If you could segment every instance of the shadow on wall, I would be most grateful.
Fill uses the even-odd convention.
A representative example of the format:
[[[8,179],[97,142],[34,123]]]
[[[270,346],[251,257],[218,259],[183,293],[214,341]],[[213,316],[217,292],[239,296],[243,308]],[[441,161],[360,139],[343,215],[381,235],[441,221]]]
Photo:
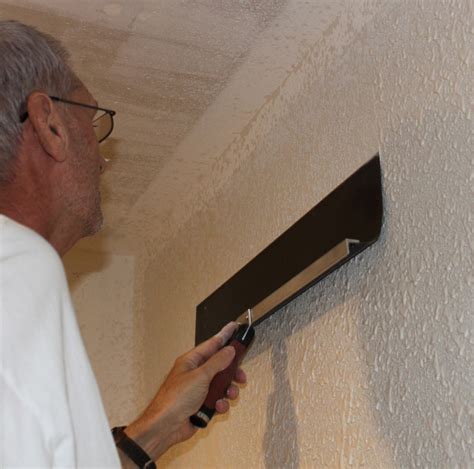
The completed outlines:
[[[110,263],[110,256],[103,252],[95,252],[82,250],[79,248],[73,248],[63,259],[64,266],[67,276],[68,282],[71,292],[74,292],[79,286],[82,280],[89,274],[103,271]]]
[[[380,436],[380,444],[389,451],[388,456],[396,467],[414,467],[430,460],[436,467],[445,465],[449,461],[469,461],[469,444],[468,377],[460,377],[460,369],[469,369],[467,355],[458,350],[467,340],[461,307],[454,300],[459,293],[455,278],[444,277],[434,268],[437,255],[448,265],[466,266],[466,260],[454,245],[441,254],[432,249],[430,242],[415,244],[413,240],[431,239],[432,233],[448,233],[455,220],[450,224],[441,217],[431,219],[427,207],[435,206],[436,200],[431,201],[432,194],[429,190],[421,202],[422,212],[414,216],[411,210],[413,189],[408,186],[424,187],[431,162],[421,162],[415,167],[401,150],[398,156],[386,158],[383,178],[385,213],[381,237],[377,243],[287,305],[257,328],[258,339],[248,355],[252,359],[272,346],[272,364],[276,391],[269,397],[264,445],[266,467],[298,467],[298,450],[297,431],[300,419],[317,418],[321,408],[308,409],[308,415],[300,415],[289,383],[301,376],[303,371],[288,369],[286,339],[304,330],[327,313],[339,310],[342,321],[336,325],[362,360],[363,385],[357,392],[369,402],[368,410]],[[320,349],[310,334],[302,332],[300,346],[314,360]],[[411,175],[405,182],[408,188],[392,182],[402,170]],[[356,427],[368,419],[356,412],[347,423]]]
[[[375,244],[302,294],[278,311],[257,328],[258,339],[248,353],[248,360],[271,348],[271,356],[274,390],[268,397],[267,404],[265,433],[262,448],[265,455],[265,468],[272,469],[277,467],[296,468],[300,467],[298,432],[300,418],[313,418],[317,420],[317,410],[308,409],[305,416],[299,416],[295,402],[298,397],[290,384],[290,374],[293,380],[305,372],[301,369],[291,371],[288,366],[287,338],[304,330],[327,314],[337,310],[344,309],[344,305],[363,303],[370,300],[370,294],[377,291],[380,278],[376,278],[383,262],[387,255],[387,234],[388,216],[385,212],[380,239]],[[369,341],[370,331],[381,317],[371,317],[371,308],[361,309],[347,311],[356,326],[356,335],[351,340]],[[302,347],[308,351],[308,356],[319,351],[318,345],[313,343],[313,337],[302,333],[303,340]],[[380,406],[380,402],[372,407],[375,415]],[[386,204],[385,189],[383,197]],[[386,392],[383,384],[382,392]],[[381,342],[381,348],[386,346]],[[378,389],[374,394],[379,395]],[[345,451],[341,446],[340,451]]]
[[[265,467],[268,469],[273,469],[277,467],[299,467],[299,462],[297,429],[298,431],[297,417],[288,376],[288,369],[287,350],[284,337],[280,337],[278,343],[274,343],[272,347],[272,367],[274,378],[274,382],[278,383],[273,393],[269,395],[267,402],[266,420],[267,424],[263,442],[263,448],[265,455]],[[279,438],[275,438],[274,431],[275,428],[279,428]]]
[[[288,369],[288,354],[286,342],[289,337],[299,333],[324,316],[349,304],[357,303],[356,298],[364,297],[376,284],[371,284],[371,277],[377,270],[376,264],[382,262],[387,248],[384,232],[386,225],[385,219],[381,238],[375,245],[305,292],[265,321],[267,329],[261,331],[254,347],[249,352],[249,360],[271,347],[273,379],[275,386],[274,392],[268,396],[266,418],[266,427],[263,445],[265,456],[265,468],[272,469],[277,467],[300,468],[298,432],[300,418],[318,419],[317,409],[307,409],[307,416],[298,415],[296,401],[299,397],[295,393],[298,389],[292,389],[290,383],[290,374],[293,381],[304,373],[303,369],[293,370]],[[365,312],[355,311],[358,335],[368,335],[363,324],[370,324],[366,316],[370,314],[370,309]],[[317,345],[310,343],[314,338],[303,335],[302,347],[308,351],[308,357],[319,350]],[[377,414],[375,402],[372,410]],[[339,451],[343,452],[345,448],[341,447]]]

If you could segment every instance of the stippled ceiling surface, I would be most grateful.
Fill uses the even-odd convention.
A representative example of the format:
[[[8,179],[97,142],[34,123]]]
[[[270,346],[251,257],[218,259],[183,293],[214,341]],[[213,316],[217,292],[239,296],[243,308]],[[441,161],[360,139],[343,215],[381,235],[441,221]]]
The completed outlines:
[[[91,0],[0,0],[0,18],[24,21],[59,38],[71,53],[74,68],[102,105],[117,111],[115,132],[103,146],[103,154],[111,161],[103,177],[102,194],[106,223],[102,233],[80,244],[85,249],[132,251],[155,230],[170,229],[169,214],[189,192],[188,186],[198,193],[202,191],[195,181],[205,184],[207,168],[231,143],[236,134],[242,131],[285,79],[317,37],[329,26],[338,9],[328,0],[315,2],[294,0],[178,0],[125,0],[121,1]],[[198,144],[191,134],[211,107],[214,115],[201,130]]]

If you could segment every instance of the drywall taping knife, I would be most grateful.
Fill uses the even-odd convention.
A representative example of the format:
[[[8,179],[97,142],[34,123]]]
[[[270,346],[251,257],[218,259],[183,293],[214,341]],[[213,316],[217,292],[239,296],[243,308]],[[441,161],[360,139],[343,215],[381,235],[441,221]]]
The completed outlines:
[[[227,389],[230,385],[238,367],[243,359],[248,348],[254,339],[255,331],[252,325],[252,310],[248,308],[247,313],[248,324],[240,324],[231,338],[225,345],[233,346],[236,351],[234,358],[230,365],[224,370],[218,373],[211,382],[208,394],[203,404],[197,413],[190,417],[191,424],[201,428],[205,428],[215,413],[215,406],[217,401],[225,397]]]

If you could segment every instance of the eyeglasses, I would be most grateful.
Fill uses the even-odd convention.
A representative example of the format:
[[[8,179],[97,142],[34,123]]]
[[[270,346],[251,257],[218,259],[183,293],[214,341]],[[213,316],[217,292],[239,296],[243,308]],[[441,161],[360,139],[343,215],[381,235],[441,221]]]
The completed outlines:
[[[93,125],[96,136],[99,143],[103,142],[112,132],[114,127],[114,120],[113,118],[116,113],[115,111],[91,105],[63,99],[53,96],[49,96],[51,100],[68,104],[80,106],[91,109],[95,109],[97,112],[93,121]],[[28,111],[20,115],[20,122],[23,123],[28,119]]]

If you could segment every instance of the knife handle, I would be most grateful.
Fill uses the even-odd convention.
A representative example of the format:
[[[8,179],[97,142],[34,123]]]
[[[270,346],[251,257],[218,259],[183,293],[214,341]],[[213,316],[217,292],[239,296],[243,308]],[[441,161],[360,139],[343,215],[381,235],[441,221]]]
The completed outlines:
[[[230,365],[224,370],[216,374],[210,384],[207,396],[203,404],[197,413],[191,416],[190,420],[192,424],[200,428],[205,428],[215,413],[216,402],[226,396],[226,392],[232,381],[239,366],[242,361],[249,346],[253,340],[255,332],[253,327],[243,323],[237,330],[226,345],[233,346],[236,352]]]

